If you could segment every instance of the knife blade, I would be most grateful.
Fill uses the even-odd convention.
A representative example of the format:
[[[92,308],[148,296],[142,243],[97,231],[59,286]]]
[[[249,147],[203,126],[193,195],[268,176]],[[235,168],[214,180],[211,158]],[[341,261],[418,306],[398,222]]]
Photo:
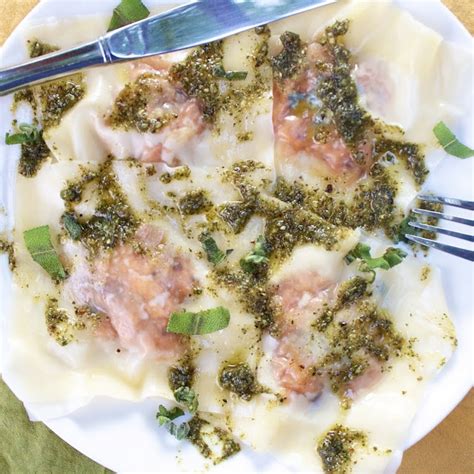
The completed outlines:
[[[0,70],[0,95],[5,95],[26,86],[57,78],[85,68],[108,64],[190,48],[228,36],[308,10],[333,3],[338,0],[202,0],[195,1],[108,33],[97,40],[74,48],[53,53],[38,58],[21,65]]]

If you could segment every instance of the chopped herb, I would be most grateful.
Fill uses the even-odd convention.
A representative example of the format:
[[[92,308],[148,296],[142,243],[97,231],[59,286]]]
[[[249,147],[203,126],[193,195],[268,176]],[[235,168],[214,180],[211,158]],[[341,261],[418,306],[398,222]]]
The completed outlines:
[[[188,423],[184,422],[178,425],[177,425],[172,421],[179,417],[183,416],[184,414],[183,410],[178,407],[175,407],[170,410],[166,409],[163,405],[160,405],[156,417],[160,426],[164,426],[169,432],[171,434],[177,438],[175,439],[181,440],[186,439],[190,430]]]
[[[66,230],[70,236],[72,240],[77,240],[81,237],[82,231],[82,226],[78,221],[75,215],[71,213],[65,213],[62,217],[62,222]]]
[[[388,248],[383,255],[383,256],[375,258],[371,257],[370,246],[360,243],[345,256],[346,263],[349,264],[356,260],[363,260],[360,264],[359,269],[364,272],[372,272],[376,269],[379,268],[387,270],[401,263],[407,255],[404,251],[398,248]]]
[[[220,306],[215,308],[194,313],[185,311],[172,313],[168,322],[167,328],[167,332],[191,335],[202,335],[212,333],[224,329],[229,325],[230,317],[229,311],[225,308]]]
[[[182,386],[175,390],[174,393],[175,400],[179,403],[183,404],[189,411],[192,414],[196,413],[198,406],[198,398],[194,390],[186,386]]]
[[[459,141],[452,131],[448,128],[444,122],[440,121],[434,128],[433,131],[440,144],[444,149],[447,153],[458,158],[464,159],[469,158],[474,156],[474,150],[463,144]]]
[[[39,140],[41,136],[41,131],[39,130],[33,125],[23,123],[18,126],[20,132],[13,134],[6,133],[5,144],[10,145],[21,144],[29,142],[34,142]]]
[[[226,258],[227,254],[221,250],[220,250],[215,241],[208,233],[203,233],[199,238],[206,253],[208,261],[215,265],[217,265],[222,262]]]
[[[66,273],[57,253],[51,242],[49,225],[45,225],[28,230],[24,232],[24,238],[26,246],[34,261],[38,263],[43,269],[47,271],[55,281],[66,279]]]
[[[240,265],[243,270],[247,272],[251,273],[255,272],[256,268],[260,265],[268,263],[269,260],[267,256],[269,253],[269,248],[263,236],[259,236],[256,241],[254,249],[248,254],[240,260]]]
[[[226,71],[223,66],[220,64],[214,68],[214,73],[216,77],[225,78],[223,79],[230,80],[245,80],[248,74],[246,71]]]
[[[129,24],[146,18],[149,16],[150,12],[146,6],[139,0],[122,0],[118,6],[114,10],[108,29],[110,31],[120,28]]]

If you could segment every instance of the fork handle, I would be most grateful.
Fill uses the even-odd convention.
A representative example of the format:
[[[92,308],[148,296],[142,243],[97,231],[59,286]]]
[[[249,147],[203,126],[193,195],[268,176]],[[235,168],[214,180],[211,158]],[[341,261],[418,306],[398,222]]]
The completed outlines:
[[[111,61],[110,53],[107,45],[102,37],[99,40],[66,50],[55,52],[35,59],[24,64],[3,69],[0,69],[0,96],[8,94],[28,85],[63,76],[87,67],[102,65]]]

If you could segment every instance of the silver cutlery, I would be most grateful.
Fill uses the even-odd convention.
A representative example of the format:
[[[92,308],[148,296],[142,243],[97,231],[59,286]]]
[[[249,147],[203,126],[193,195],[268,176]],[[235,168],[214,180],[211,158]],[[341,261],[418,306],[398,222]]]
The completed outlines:
[[[420,236],[409,234],[405,234],[406,239],[421,245],[430,247],[470,261],[474,261],[474,251],[460,247],[453,246]],[[414,220],[407,223],[413,228],[432,232],[449,236],[458,239],[470,242],[474,242],[474,235],[472,233],[464,233],[420,222]],[[464,225],[470,227],[474,227],[474,220],[466,218],[420,208],[416,208],[411,211],[416,216],[422,216],[431,217],[436,219],[445,220]],[[418,196],[419,200],[427,202],[438,203],[471,211],[474,211],[474,202],[452,198],[425,195],[427,196]]]
[[[181,50],[224,38],[224,37],[324,5],[335,3],[336,0],[202,0],[192,2],[155,16],[150,17],[106,34],[95,41],[69,49],[49,54],[20,65],[0,70],[0,95],[5,95],[28,85],[63,76],[85,68],[124,61]]]

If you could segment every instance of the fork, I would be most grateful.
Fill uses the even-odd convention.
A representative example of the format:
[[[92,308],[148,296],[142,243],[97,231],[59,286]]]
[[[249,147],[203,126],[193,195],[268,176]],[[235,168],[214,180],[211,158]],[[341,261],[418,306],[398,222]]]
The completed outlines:
[[[413,242],[445,252],[470,261],[474,261],[474,251],[446,244],[427,238],[410,234],[405,234],[405,238]],[[420,222],[415,220],[407,222],[409,226],[415,229],[419,229],[445,235],[470,242],[474,242],[474,237],[473,233],[467,234]],[[411,212],[415,215],[425,216],[449,221],[472,227],[474,226],[474,220],[462,217],[444,214],[443,212],[439,212],[426,209],[414,208]],[[451,206],[467,210],[474,211],[474,202],[452,198],[424,195],[417,198],[422,201],[442,204],[446,206]]]

